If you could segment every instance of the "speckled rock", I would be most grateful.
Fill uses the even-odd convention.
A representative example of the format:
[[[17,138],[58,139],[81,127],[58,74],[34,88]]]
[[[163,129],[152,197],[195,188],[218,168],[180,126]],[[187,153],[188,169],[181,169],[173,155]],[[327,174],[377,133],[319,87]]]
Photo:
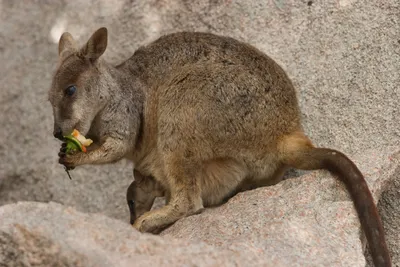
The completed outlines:
[[[197,240],[213,245],[224,247],[241,251],[246,248],[255,253],[264,253],[277,266],[365,266],[362,243],[366,244],[362,234],[360,243],[360,224],[353,205],[343,184],[324,171],[315,171],[298,178],[288,179],[275,186],[255,190],[238,194],[225,205],[214,209],[208,209],[200,215],[195,215],[179,221],[165,231],[161,235],[165,237],[177,237],[195,242]],[[367,151],[353,160],[361,168],[376,199],[384,192],[385,202],[379,202],[380,213],[394,215],[394,207],[399,207],[398,189],[398,171],[400,167],[400,148]],[[387,216],[383,218],[394,263],[400,264],[400,251],[398,230],[400,226],[400,221],[397,214],[395,217]],[[397,187],[392,187],[393,183],[397,183]]]
[[[142,234],[133,229],[129,224],[98,214],[88,215],[56,203],[19,202],[15,204],[11,204],[0,207],[0,215],[2,219],[0,225],[0,266],[16,266],[20,267],[37,266],[69,266],[102,267],[117,266],[121,267],[138,266],[236,266],[247,261],[251,264],[266,264],[266,260],[248,259],[245,252],[240,253],[227,249],[214,247],[201,242],[191,243],[187,241],[170,238],[166,239],[148,234]]]

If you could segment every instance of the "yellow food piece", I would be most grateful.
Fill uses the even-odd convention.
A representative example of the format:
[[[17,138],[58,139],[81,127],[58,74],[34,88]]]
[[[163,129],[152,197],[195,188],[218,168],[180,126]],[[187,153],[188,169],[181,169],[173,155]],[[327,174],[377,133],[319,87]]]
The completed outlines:
[[[90,139],[85,138],[81,133],[80,135],[80,132],[78,130],[74,129],[72,133],[72,137],[73,135],[82,145],[86,147],[91,145],[94,142]]]

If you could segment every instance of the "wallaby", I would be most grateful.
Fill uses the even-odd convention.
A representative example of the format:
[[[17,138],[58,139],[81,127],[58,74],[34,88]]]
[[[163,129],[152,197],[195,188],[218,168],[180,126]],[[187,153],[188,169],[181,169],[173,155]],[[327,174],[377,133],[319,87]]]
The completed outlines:
[[[86,164],[101,164],[115,162],[123,158],[132,160],[135,170],[145,178],[151,176],[157,186],[155,195],[161,192],[167,196],[167,204],[159,209],[148,211],[136,219],[133,225],[137,230],[144,232],[158,232],[183,217],[198,213],[205,207],[218,205],[238,192],[279,182],[287,169],[291,167],[305,170],[326,169],[339,177],[346,185],[351,195],[367,238],[375,266],[391,266],[381,220],[372,196],[363,175],[351,160],[339,151],[326,148],[316,148],[304,133],[301,123],[301,115],[295,90],[285,71],[269,57],[254,47],[232,38],[197,32],[182,32],[165,35],[146,46],[139,48],[128,60],[114,67],[100,58],[107,48],[107,28],[100,28],[94,33],[83,47],[79,48],[72,36],[66,32],[61,36],[59,43],[59,64],[53,78],[49,96],[54,112],[54,136],[60,139],[75,128],[99,145],[85,153],[66,154],[63,146],[59,152],[59,162],[68,168]]]

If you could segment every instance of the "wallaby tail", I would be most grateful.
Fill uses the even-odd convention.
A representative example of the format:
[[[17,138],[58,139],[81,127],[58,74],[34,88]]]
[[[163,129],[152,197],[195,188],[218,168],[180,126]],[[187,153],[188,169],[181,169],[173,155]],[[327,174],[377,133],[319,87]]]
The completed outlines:
[[[351,196],[358,214],[361,224],[367,239],[375,267],[388,267],[392,266],[390,256],[387,247],[382,223],[371,193],[365,180],[361,172],[351,160],[341,152],[335,150],[324,148],[314,148],[308,138],[302,134],[297,133],[286,138],[280,145],[280,150],[284,163],[292,167],[299,169],[308,170],[325,169],[338,176],[345,184]]]

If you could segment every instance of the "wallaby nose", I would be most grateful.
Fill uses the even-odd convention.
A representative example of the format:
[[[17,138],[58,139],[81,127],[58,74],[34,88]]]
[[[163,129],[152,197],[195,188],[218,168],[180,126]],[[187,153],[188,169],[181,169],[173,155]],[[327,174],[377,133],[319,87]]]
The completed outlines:
[[[63,137],[61,128],[57,128],[54,132],[53,134],[55,138],[60,139],[58,140],[63,140]]]

